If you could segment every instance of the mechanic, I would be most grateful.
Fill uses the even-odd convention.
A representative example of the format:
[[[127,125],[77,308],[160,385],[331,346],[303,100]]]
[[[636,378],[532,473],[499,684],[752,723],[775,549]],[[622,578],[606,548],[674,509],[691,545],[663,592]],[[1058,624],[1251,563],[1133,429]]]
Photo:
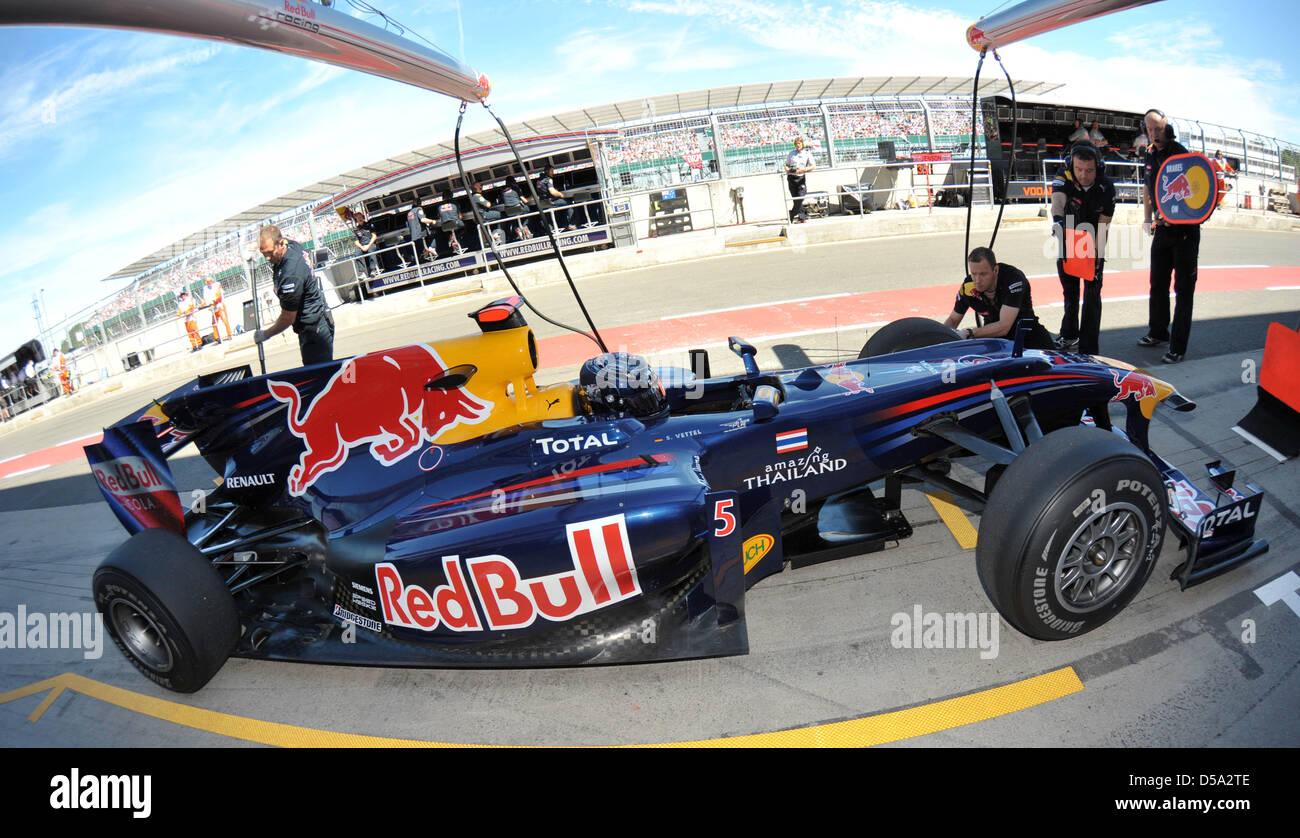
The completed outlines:
[[[1163,363],[1178,363],[1185,357],[1190,335],[1198,262],[1200,235],[1200,224],[1169,225],[1156,211],[1154,193],[1159,170],[1167,159],[1177,154],[1187,154],[1187,149],[1177,142],[1174,127],[1162,111],[1150,108],[1144,116],[1146,132],[1153,142],[1144,158],[1143,228],[1151,237],[1149,319],[1147,334],[1137,341],[1139,346],[1152,347],[1168,343],[1170,348],[1162,358]],[[1169,316],[1169,286],[1172,272],[1176,299],[1172,325]]]
[[[1053,342],[1047,331],[1038,321],[1033,311],[1029,281],[1023,272],[1011,265],[998,263],[993,251],[986,247],[977,247],[971,251],[967,261],[969,273],[959,289],[953,310],[944,321],[949,328],[957,329],[968,308],[986,319],[985,325],[963,330],[962,335],[965,339],[980,337],[1014,339],[1018,320],[1023,321],[1024,347],[1034,349],[1053,349]]]
[[[1113,183],[1099,171],[1101,167],[1100,154],[1090,143],[1080,143],[1071,148],[1064,168],[1052,182],[1051,210],[1053,235],[1058,239],[1058,256],[1056,266],[1064,297],[1064,312],[1056,347],[1066,351],[1078,350],[1087,354],[1097,354],[1102,307],[1101,292],[1104,267],[1104,256],[1109,226],[1115,210],[1116,195]],[[1078,276],[1067,272],[1067,267],[1079,271],[1072,258],[1067,264],[1067,243],[1072,244],[1075,257],[1095,257],[1091,276]],[[1079,308],[1080,279],[1084,283],[1082,319]]]
[[[456,235],[464,226],[459,207],[449,190],[439,194],[439,202],[435,210],[437,229],[435,247],[438,257],[463,254],[464,249]]]
[[[787,157],[785,165],[789,189],[793,202],[789,215],[790,223],[806,223],[806,216],[803,210],[803,200],[806,193],[806,173],[816,169],[815,159],[809,150],[803,137],[797,137],[794,141],[794,149]]]
[[[491,237],[492,243],[498,245],[502,243],[500,228],[495,226],[489,226],[488,222],[499,220],[502,216],[501,211],[494,209],[490,200],[484,192],[484,185],[482,181],[476,181],[472,187],[471,200],[478,208],[483,223],[482,228],[479,232],[480,249],[488,247],[488,242],[484,235],[484,230]]]
[[[258,328],[254,334],[254,342],[261,343],[291,327],[298,337],[303,366],[331,361],[333,356],[334,320],[301,244],[287,240],[277,226],[267,225],[259,231],[259,251],[273,267],[273,286],[282,310],[276,321],[265,330]]]
[[[433,258],[430,253],[425,238],[424,226],[433,227],[435,223],[426,216],[420,203],[416,202],[407,212],[406,219],[409,237],[413,247],[414,259],[418,262],[422,252],[424,260],[431,261]]]
[[[556,188],[554,180],[556,172],[554,166],[548,164],[537,182],[537,188],[541,209],[546,210],[552,207],[565,207],[570,202],[565,198],[565,193]],[[577,228],[571,224],[571,209],[561,209],[557,212],[552,214],[552,229],[563,228],[570,231]]]
[[[366,256],[361,260],[361,264],[367,277],[373,277],[382,273],[377,254],[371,251],[377,250],[378,238],[363,211],[353,210],[348,210],[347,218],[353,225],[357,249]]]
[[[534,234],[532,230],[530,220],[522,217],[529,211],[531,202],[524,194],[515,176],[508,176],[501,190],[502,210],[504,216],[517,219],[516,224],[507,229],[507,240],[512,243],[524,239],[531,239]]]

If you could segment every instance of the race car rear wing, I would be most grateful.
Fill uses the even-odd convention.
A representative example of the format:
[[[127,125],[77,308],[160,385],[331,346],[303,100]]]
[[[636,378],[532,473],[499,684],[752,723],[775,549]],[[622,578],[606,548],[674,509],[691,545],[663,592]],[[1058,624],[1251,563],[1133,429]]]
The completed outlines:
[[[105,429],[100,443],[84,447],[93,474],[111,509],[131,535],[145,529],[160,528],[184,534],[184,515],[174,481],[152,424],[146,420],[129,424],[118,424]]]

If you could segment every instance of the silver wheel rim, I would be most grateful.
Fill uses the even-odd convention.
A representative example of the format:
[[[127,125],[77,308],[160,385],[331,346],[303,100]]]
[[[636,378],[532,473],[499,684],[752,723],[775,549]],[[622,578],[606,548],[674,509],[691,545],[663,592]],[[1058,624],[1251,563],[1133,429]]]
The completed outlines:
[[[118,637],[136,659],[151,669],[161,673],[169,671],[173,665],[173,655],[164,640],[164,634],[154,620],[126,600],[118,598],[111,602],[108,609],[111,622]]]
[[[1117,503],[1106,506],[1101,512],[1095,512],[1078,527],[1059,556],[1054,577],[1054,589],[1057,599],[1066,609],[1075,613],[1088,613],[1106,606],[1127,589],[1142,565],[1148,532],[1146,522],[1137,508],[1127,503]]]

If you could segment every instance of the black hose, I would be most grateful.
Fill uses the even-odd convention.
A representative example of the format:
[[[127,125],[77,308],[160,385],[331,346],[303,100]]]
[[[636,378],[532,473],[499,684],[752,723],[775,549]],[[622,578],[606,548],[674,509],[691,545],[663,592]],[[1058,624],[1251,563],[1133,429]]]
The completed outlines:
[[[473,194],[473,189],[464,169],[459,140],[467,103],[461,102],[454,138],[454,149],[459,176],[469,195],[471,211],[480,230],[487,231],[487,243],[510,286],[525,305],[542,320],[560,328],[577,333],[595,342],[603,354],[609,352],[606,346],[580,297],[546,217],[542,215],[543,223],[550,243],[559,260],[563,272],[583,314],[591,328],[591,334],[574,327],[549,318],[531,303],[514,281],[498,251],[491,231],[487,229]],[[497,122],[508,142],[535,202],[534,206],[540,207],[540,202],[527,170],[505,126],[485,102],[484,106]]]
[[[1011,143],[1011,151],[1007,166],[1008,188],[1014,169],[1017,148],[1018,126],[1018,110],[1013,81],[1010,77],[996,50],[993,53],[996,61],[1006,77],[1012,101],[1011,116],[1012,120]],[[1006,197],[999,206],[998,214],[988,248],[992,249],[999,229],[1002,216],[1006,203]]]

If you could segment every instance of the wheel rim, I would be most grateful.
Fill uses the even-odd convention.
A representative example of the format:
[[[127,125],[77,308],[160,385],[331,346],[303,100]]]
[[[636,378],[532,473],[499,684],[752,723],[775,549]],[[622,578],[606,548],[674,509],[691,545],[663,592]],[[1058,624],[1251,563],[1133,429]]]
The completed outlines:
[[[1101,512],[1095,512],[1078,527],[1059,556],[1054,577],[1054,589],[1058,600],[1066,609],[1076,613],[1087,613],[1106,606],[1128,588],[1142,566],[1148,531],[1146,521],[1136,507],[1126,503],[1107,505]]]
[[[160,673],[169,671],[173,664],[173,655],[164,640],[164,633],[152,618],[124,599],[114,599],[109,606],[109,616],[117,636],[136,659],[149,668]]]

